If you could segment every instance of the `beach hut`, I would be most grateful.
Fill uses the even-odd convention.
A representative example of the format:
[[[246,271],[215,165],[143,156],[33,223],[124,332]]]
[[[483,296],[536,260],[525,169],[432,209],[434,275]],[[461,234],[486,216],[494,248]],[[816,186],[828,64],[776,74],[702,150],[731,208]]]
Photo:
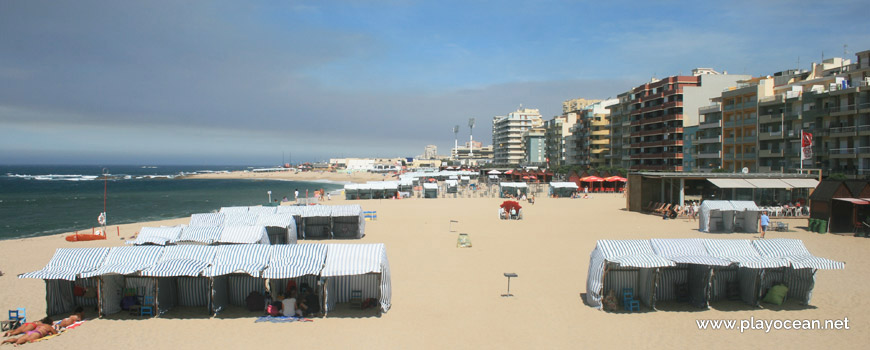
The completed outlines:
[[[471,178],[470,176],[460,176],[460,183],[462,186],[466,186],[470,184]]]
[[[523,182],[501,182],[499,185],[500,198],[505,198],[509,196],[518,196],[528,193],[528,185]]]
[[[265,281],[261,276],[262,271],[267,267],[271,247],[266,245],[253,244],[244,244],[242,245],[224,245],[217,248],[211,267],[207,269],[204,275],[210,278],[210,285],[212,294],[211,312],[214,316],[230,305],[241,307],[245,306],[245,299],[253,290],[262,294],[266,292]]]
[[[549,195],[553,197],[560,198],[569,198],[577,191],[578,187],[576,183],[572,182],[551,182],[549,185]]]
[[[761,211],[754,201],[740,201],[732,200],[730,202],[735,211],[734,216],[734,232],[753,233],[758,233],[760,215],[761,217]]]
[[[424,198],[437,198],[438,196],[438,185],[434,183],[424,183],[423,186],[424,194]]]
[[[252,206],[248,207],[248,213],[256,215],[266,215],[273,214],[277,213],[277,208],[281,205],[278,205],[274,206]]]
[[[72,312],[77,306],[88,307],[97,307],[99,302],[98,278],[94,277],[82,278],[80,274],[97,270],[103,263],[111,248],[59,248],[44,268],[38,271],[20,274],[18,278],[27,278],[44,279],[46,286],[46,315],[66,314]]]
[[[224,214],[224,220],[221,226],[248,226],[255,225],[257,221],[259,214],[250,212],[244,212],[246,213]],[[273,213],[275,208],[271,207],[270,209],[273,209]]]
[[[197,214],[192,214],[189,226],[222,226],[224,223],[225,215],[221,213],[199,213]]]
[[[297,286],[307,283],[313,290],[319,294],[322,306],[323,291],[319,288],[313,288],[319,285],[319,276],[326,260],[327,245],[321,244],[301,244],[299,245],[275,245],[270,247],[268,267],[261,273],[263,278],[269,279],[269,291],[274,299],[279,295],[285,295],[289,292],[285,289],[289,280],[294,280]]]
[[[364,237],[365,221],[362,209],[360,205],[340,205],[336,206],[332,206],[330,215],[332,220],[332,232],[334,238],[340,238],[359,239]]]
[[[660,301],[670,301],[687,302],[698,308],[708,308],[713,287],[711,283],[714,267],[727,267],[731,265],[730,261],[712,256],[707,252],[703,239],[653,239],[649,241],[656,254],[674,262],[677,266],[660,268],[657,273],[654,303]]]
[[[331,210],[329,206],[322,205],[306,206],[301,215],[302,219],[303,238],[308,239],[326,239],[331,238],[332,231],[331,224]]]
[[[374,197],[374,192],[373,187],[371,184],[367,183],[368,184],[359,184],[357,188],[357,199],[373,199]]]
[[[80,274],[84,278],[97,277],[99,282],[99,316],[111,315],[122,311],[121,303],[127,289],[135,290],[137,296],[144,296],[149,291],[154,290],[153,278],[143,278],[138,276],[141,271],[156,264],[163,254],[164,247],[158,246],[128,246],[124,247],[115,247],[110,249],[102,265],[96,270]]]
[[[706,200],[702,202],[699,211],[699,230],[703,232],[714,233],[731,233],[735,232],[754,233],[758,231],[758,223],[760,216],[760,210],[753,201],[735,201],[713,200]]]
[[[375,182],[370,182],[366,184],[370,188],[371,194],[371,199],[382,199],[386,198],[386,187],[384,182],[379,181]]]
[[[715,268],[712,281],[713,287],[711,295],[711,301],[726,299],[741,300],[747,304],[755,306],[759,305],[762,292],[762,279],[765,272],[771,269],[776,269],[787,267],[789,263],[786,259],[769,256],[763,256],[757,251],[749,240],[729,240],[712,239],[703,241],[709,254],[732,262],[728,268]]]
[[[587,280],[586,302],[591,306],[599,309],[603,308],[602,300],[607,294],[612,293],[621,301],[623,288],[631,288],[635,299],[650,308],[654,307],[655,280],[657,268],[677,266],[674,262],[656,254],[648,240],[599,240],[591,254]]]
[[[248,207],[246,206],[233,206],[231,207],[222,207],[219,209],[219,213],[226,214],[243,214],[248,212]]]
[[[176,244],[213,244],[219,241],[223,228],[218,226],[187,226],[182,228],[180,235],[175,239],[170,242]]]
[[[165,245],[178,239],[183,229],[183,226],[162,226],[158,227],[142,227],[134,240],[126,242],[129,244],[140,245],[152,244],[150,245]]]
[[[153,278],[151,286],[145,290],[144,295],[155,296],[155,306],[156,314],[163,314],[175,306],[192,307],[202,307],[204,311],[211,311],[210,304],[212,300],[210,279],[202,275],[213,262],[218,247],[202,245],[177,245],[175,246],[165,246],[163,254],[156,264],[141,271],[140,276]]]
[[[250,225],[252,226],[226,226],[222,227],[221,233],[220,237],[216,243],[227,244],[270,244],[268,232],[264,226]]]
[[[410,197],[413,192],[414,185],[412,180],[410,179],[401,179],[398,183],[398,191],[401,192],[403,197]]]
[[[359,199],[359,194],[358,190],[359,186],[358,184],[345,184],[344,187],[345,199],[349,200],[358,199]]]
[[[371,298],[379,300],[379,312],[387,312],[391,306],[391,292],[390,269],[384,244],[328,244],[326,258],[321,274],[325,298],[325,314],[336,309],[336,304],[350,302],[354,291],[360,291],[361,301]]]
[[[456,180],[446,180],[445,183],[446,188],[445,192],[449,194],[450,193],[458,193],[458,181]]]
[[[270,244],[293,244],[297,243],[297,236],[296,221],[293,215],[288,212],[283,213],[263,214],[258,216],[256,225],[266,227]]]
[[[760,285],[762,294],[772,286],[779,283],[785,284],[788,288],[787,298],[796,300],[803,305],[809,305],[815,284],[815,274],[818,269],[844,269],[845,263],[815,256],[808,251],[801,240],[793,239],[767,239],[751,241],[763,259],[785,259],[790,266],[778,268],[769,269],[762,275]]]

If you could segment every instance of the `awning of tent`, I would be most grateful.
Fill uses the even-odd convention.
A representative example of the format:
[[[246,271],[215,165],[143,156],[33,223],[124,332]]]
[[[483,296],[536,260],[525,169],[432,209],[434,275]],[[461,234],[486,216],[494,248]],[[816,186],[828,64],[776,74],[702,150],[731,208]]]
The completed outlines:
[[[221,235],[218,241],[222,243],[249,244],[253,244],[257,243],[268,244],[268,233],[264,226],[224,226],[221,232]]]
[[[142,227],[139,232],[135,240],[127,243],[137,244],[135,245],[152,244],[163,245],[176,240],[180,235],[182,231],[182,226],[163,226],[161,227]]]
[[[708,181],[712,183],[716,186],[720,188],[755,188],[757,187],[743,179],[727,179],[713,178],[709,178]]]
[[[191,215],[190,226],[219,226],[223,225],[224,221],[224,214],[218,213],[200,213]]]
[[[318,275],[323,267],[326,257],[327,250],[326,245],[320,244],[300,244],[298,245],[274,245],[270,246],[269,262],[268,266],[262,273],[263,278],[293,278],[306,275]]]
[[[852,203],[856,205],[865,205],[870,204],[870,201],[864,200],[865,199],[849,198],[834,198],[834,200],[837,200],[844,201]]]
[[[157,263],[163,253],[163,247],[159,246],[126,246],[111,248],[103,264],[96,270],[80,274],[84,278],[108,274],[115,274],[124,275],[136,273],[149,267]]]
[[[292,214],[288,213],[277,213],[273,214],[263,214],[259,215],[256,224],[257,226],[278,227],[287,228],[293,226],[295,227],[295,220]]]
[[[794,188],[791,185],[779,179],[746,179],[745,181],[749,182],[749,183],[758,188],[780,188],[787,189]]]
[[[806,248],[801,240],[793,239],[766,239],[764,240],[757,240],[752,242],[754,246],[760,253],[763,257],[782,258],[788,260],[795,269],[807,268],[822,269],[844,269],[845,263],[824,258],[813,256]]]
[[[657,254],[662,256],[677,263],[706,265],[717,266],[730,266],[732,262],[728,260],[711,256],[705,248],[703,239],[653,239],[649,242]]]
[[[17,277],[22,278],[52,279],[75,280],[79,274],[92,271],[98,269],[102,264],[110,249],[111,248],[59,248],[46,266],[42,270],[21,274]]]
[[[781,179],[790,185],[795,188],[817,188],[819,181],[812,179]]]
[[[488,172],[487,173],[487,174],[492,175],[496,175],[501,174],[501,172],[497,170],[492,170]]]
[[[605,260],[616,263],[625,267],[630,267],[649,268],[675,266],[675,263],[663,257],[656,254],[648,240],[599,240],[596,245],[601,251]]]
[[[219,246],[216,252],[213,262],[213,266],[206,271],[205,276],[212,277],[235,273],[245,273],[254,277],[260,277],[261,271],[265,269],[269,260],[270,246],[260,244],[246,245],[227,245]]]
[[[162,277],[187,276],[199,276],[213,261],[217,248],[216,246],[191,245],[180,245],[178,246],[169,246],[164,248],[164,253],[159,262],[155,265],[142,271],[141,276]]]
[[[325,277],[338,276],[347,276],[381,272],[385,257],[385,248],[383,244],[328,244],[326,259],[321,275]]]
[[[765,257],[761,256],[748,240],[705,240],[704,244],[707,250],[710,255],[737,263],[740,267],[753,268],[775,268],[788,266],[789,262],[785,259],[777,257]]]
[[[183,228],[178,238],[173,240],[172,243],[181,242],[194,242],[206,244],[211,244],[219,240],[222,232],[222,227],[210,226],[189,226]]]

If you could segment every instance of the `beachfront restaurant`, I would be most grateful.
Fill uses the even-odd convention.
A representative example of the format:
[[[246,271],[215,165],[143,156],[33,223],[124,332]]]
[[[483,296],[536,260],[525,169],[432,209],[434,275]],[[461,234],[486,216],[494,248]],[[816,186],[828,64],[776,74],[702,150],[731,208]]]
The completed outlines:
[[[811,221],[817,221],[816,225],[824,227],[810,227],[811,231],[838,233],[863,233],[865,228],[862,223],[870,214],[870,185],[867,181],[855,180],[842,181],[834,180],[823,180],[809,198],[810,216]]]
[[[815,272],[820,269],[844,269],[844,263],[814,256],[808,251],[800,240],[790,239],[739,240],[703,239],[655,239],[651,240],[599,240],[591,254],[587,283],[586,302],[592,307],[614,311],[624,309],[619,304],[624,290],[630,290],[641,306],[649,310],[657,310],[656,302],[674,301],[688,303],[699,308],[708,308],[712,303],[724,300],[740,300],[749,305],[759,307],[763,297],[773,285],[783,283],[788,286],[787,298],[803,305],[809,305],[815,284]]]
[[[627,206],[630,211],[643,212],[657,203],[667,203],[681,206],[688,201],[729,200],[754,201],[760,208],[784,215],[793,215],[793,211],[786,213],[783,209],[786,203],[805,202],[811,192],[819,183],[813,175],[805,174],[744,173],[679,173],[657,172],[640,172],[628,174]]]

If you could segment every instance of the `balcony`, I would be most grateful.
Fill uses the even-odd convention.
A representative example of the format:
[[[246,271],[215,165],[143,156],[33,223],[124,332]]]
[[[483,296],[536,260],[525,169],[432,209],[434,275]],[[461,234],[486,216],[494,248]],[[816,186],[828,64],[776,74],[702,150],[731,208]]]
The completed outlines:
[[[758,157],[762,158],[766,158],[775,157],[780,158],[784,156],[784,152],[782,149],[778,150],[762,150],[764,149],[758,151]]]
[[[833,137],[844,137],[857,136],[857,126],[847,126],[845,127],[833,127],[828,129],[827,135]]]
[[[742,144],[750,143],[754,144],[757,140],[757,137],[755,136],[745,136],[741,138],[736,138],[736,143],[744,143]]]
[[[783,134],[782,131],[775,131],[765,132],[763,131],[758,133],[758,140],[778,140],[783,138]]]
[[[725,128],[732,128],[738,126],[738,121],[734,120],[724,121],[723,126]]]
[[[702,152],[697,154],[695,158],[702,159],[720,159],[722,155],[722,151],[718,151],[714,152]]]
[[[719,112],[721,107],[719,104],[715,104],[706,106],[699,108],[699,115],[711,113]]]
[[[775,114],[763,115],[759,116],[758,118],[758,122],[759,124],[763,124],[777,122],[781,122],[784,117],[784,113],[773,113]]]
[[[704,129],[717,128],[721,128],[722,126],[722,120],[719,120],[715,122],[703,123],[699,124],[698,129]]]
[[[695,140],[695,144],[702,144],[717,143],[721,143],[722,141],[722,135],[717,135],[719,136],[703,138],[699,138]]]
[[[782,103],[783,101],[784,96],[783,94],[779,94],[777,95],[764,97],[758,100],[758,104],[761,105],[769,105],[773,104]]]
[[[828,150],[829,156],[833,158],[852,158],[856,156],[857,150],[856,148],[834,148]]]

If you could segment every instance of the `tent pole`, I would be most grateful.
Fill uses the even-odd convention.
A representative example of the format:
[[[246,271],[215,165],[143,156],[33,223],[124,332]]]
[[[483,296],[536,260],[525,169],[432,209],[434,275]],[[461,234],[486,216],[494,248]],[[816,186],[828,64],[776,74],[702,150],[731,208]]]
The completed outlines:
[[[155,307],[156,311],[154,317],[159,317],[160,313],[159,302],[159,281],[156,277],[152,279],[154,279],[154,283],[155,287],[154,289],[155,297],[154,295]]]

